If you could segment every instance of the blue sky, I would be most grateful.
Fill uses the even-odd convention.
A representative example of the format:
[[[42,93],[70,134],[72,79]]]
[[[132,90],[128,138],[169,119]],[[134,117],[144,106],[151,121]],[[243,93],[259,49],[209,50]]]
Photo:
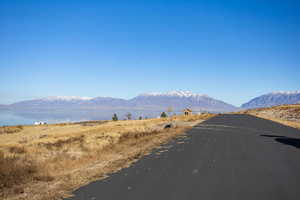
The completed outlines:
[[[107,96],[129,98],[145,92],[163,92],[173,90],[187,90],[208,95],[235,105],[239,105],[256,96],[273,91],[284,90],[300,90],[300,3],[296,0],[252,0],[234,1],[230,0],[184,1],[88,1],[64,1],[0,0],[0,103],[6,104],[21,100],[47,96]]]

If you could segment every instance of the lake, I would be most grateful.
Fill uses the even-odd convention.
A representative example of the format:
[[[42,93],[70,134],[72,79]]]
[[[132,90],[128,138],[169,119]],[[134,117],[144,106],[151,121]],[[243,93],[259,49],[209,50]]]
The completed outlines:
[[[35,124],[33,122],[40,121],[46,122],[49,124],[67,122],[72,122],[94,120],[110,120],[113,114],[117,113],[119,119],[125,119],[125,116],[129,111],[132,115],[132,119],[136,119],[140,116],[145,117],[156,117],[160,115],[161,111],[132,110],[90,110],[73,110],[69,109],[67,110],[47,110],[25,111],[16,111],[0,110],[0,126],[25,125]]]
[[[36,115],[32,114],[31,116],[29,113],[24,114],[22,113],[17,113],[9,111],[0,111],[0,126],[4,126],[21,125],[27,125],[34,124],[34,122],[39,121],[43,121],[49,123],[49,124],[54,123],[66,122],[77,121],[81,121],[80,119],[74,120],[73,118],[73,120],[66,118],[57,118],[47,117],[47,115],[43,116],[43,117]]]

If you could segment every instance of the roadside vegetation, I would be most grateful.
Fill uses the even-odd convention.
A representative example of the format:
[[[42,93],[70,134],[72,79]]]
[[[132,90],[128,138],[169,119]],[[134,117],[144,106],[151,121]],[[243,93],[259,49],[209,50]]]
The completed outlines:
[[[283,124],[289,126],[300,129],[300,104],[293,104],[289,105],[283,105],[265,108],[250,109],[250,110],[242,111],[238,112],[241,113],[248,114],[267,119]]]
[[[115,116],[112,121],[94,121],[48,125],[30,126],[25,126],[14,132],[17,127],[0,127],[4,128],[0,135],[0,199],[29,199],[33,200],[48,199],[60,199],[69,195],[75,189],[92,181],[104,178],[108,174],[129,166],[140,158],[171,139],[182,134],[194,125],[215,115],[212,114],[203,114],[201,115],[179,116],[167,117],[159,119],[119,120]],[[131,118],[131,114],[126,117]]]
[[[2,126],[4,127],[0,127],[0,134],[10,134],[20,132],[22,129],[23,131],[23,126]]]

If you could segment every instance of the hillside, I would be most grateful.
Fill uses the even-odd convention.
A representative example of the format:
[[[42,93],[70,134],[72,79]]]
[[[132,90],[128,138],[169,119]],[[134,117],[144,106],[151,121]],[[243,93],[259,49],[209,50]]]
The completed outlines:
[[[274,92],[267,94],[262,95],[253,99],[246,103],[241,106],[242,108],[246,109],[259,108],[264,107],[268,107],[286,104],[295,104],[300,102],[300,91],[292,91],[288,92]]]
[[[162,109],[166,108],[170,106],[176,111],[180,111],[185,108],[191,108],[192,110],[199,111],[225,112],[236,110],[237,108],[234,106],[219,100],[213,98],[203,94],[198,94],[187,91],[174,91],[166,93],[148,93],[142,94],[134,98],[129,101],[130,105],[134,107],[153,108]]]
[[[271,107],[263,108],[252,109],[244,111],[241,111],[241,113],[249,114],[268,119],[293,127],[300,128],[300,104],[292,104],[290,105],[283,105]]]

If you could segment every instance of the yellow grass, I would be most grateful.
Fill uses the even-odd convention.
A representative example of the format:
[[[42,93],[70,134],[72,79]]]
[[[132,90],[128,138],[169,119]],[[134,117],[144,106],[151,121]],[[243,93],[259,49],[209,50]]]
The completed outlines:
[[[163,119],[154,119],[142,120],[95,122],[33,126],[25,126],[18,132],[0,134],[0,199],[30,199],[34,200],[43,199],[60,199],[68,194],[76,188],[95,180],[104,178],[105,174],[114,172],[122,168],[127,167],[141,157],[160,145],[181,134],[196,123],[214,116],[211,114],[202,114],[204,115],[180,116]],[[167,129],[163,128],[165,124],[171,122],[177,126]]]
[[[20,132],[23,128],[23,126],[11,126],[9,127],[0,127],[0,134],[8,134]]]

